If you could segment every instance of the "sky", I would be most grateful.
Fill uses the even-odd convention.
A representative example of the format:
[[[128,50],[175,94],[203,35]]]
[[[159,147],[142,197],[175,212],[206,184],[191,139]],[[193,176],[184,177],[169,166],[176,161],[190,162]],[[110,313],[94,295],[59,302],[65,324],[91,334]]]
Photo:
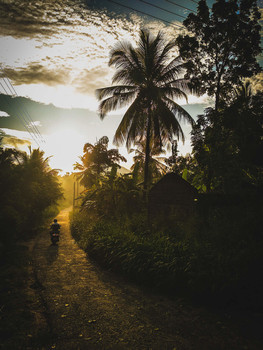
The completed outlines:
[[[95,96],[95,89],[111,85],[111,80],[114,70],[108,67],[109,52],[119,40],[127,40],[135,45],[140,28],[147,28],[156,34],[159,30],[164,31],[166,38],[173,38],[184,30],[181,23],[191,10],[195,10],[198,4],[193,0],[136,0],[132,1],[118,0],[0,0],[0,128],[9,136],[9,144],[26,151],[31,143],[33,148],[40,147],[50,159],[51,168],[61,169],[63,173],[73,171],[73,165],[82,154],[83,147],[86,142],[93,143],[106,134],[110,140],[110,147],[116,148],[111,141],[125,109],[112,112],[102,121],[98,114],[98,102]],[[194,118],[213,102],[204,95],[200,98],[189,96],[188,105],[185,100],[178,101]],[[191,151],[190,140],[190,126],[182,125],[186,135],[185,144],[179,143],[179,149],[182,155]],[[129,161],[122,166],[129,168],[132,163],[133,154],[128,154],[124,146],[118,149]]]

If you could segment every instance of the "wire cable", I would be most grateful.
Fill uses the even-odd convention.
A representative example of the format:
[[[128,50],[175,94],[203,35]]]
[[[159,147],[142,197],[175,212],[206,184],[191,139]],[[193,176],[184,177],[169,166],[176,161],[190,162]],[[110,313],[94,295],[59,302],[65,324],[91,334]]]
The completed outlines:
[[[16,114],[16,115],[20,121],[23,126],[29,134],[34,142],[40,147],[40,146],[36,137],[34,133],[32,134],[30,130],[28,128],[26,124],[26,122],[22,115],[18,114]],[[10,96],[10,95],[5,88],[1,82],[0,81],[0,85],[1,85],[3,89],[6,94],[6,95]],[[7,104],[9,104],[10,108],[11,111],[12,109],[12,107],[10,103],[8,101]],[[8,89],[9,88],[4,78],[3,79]],[[12,93],[11,91],[11,95],[12,97]]]
[[[186,17],[181,15],[169,10],[163,8],[153,4],[147,1],[143,0],[139,0],[139,1],[147,4],[158,9],[160,9],[167,12],[182,18],[185,19]]]
[[[176,3],[177,2],[174,2],[170,0],[164,0],[174,5],[190,11],[196,13],[194,14],[198,13],[196,11],[181,5]]]
[[[45,141],[36,125],[34,123],[31,117],[25,107],[22,106],[21,109],[23,112],[25,116],[25,118],[33,130],[35,136],[36,134],[38,138],[39,138],[41,142],[45,143]],[[6,78],[3,78],[3,79],[10,91],[12,96],[15,95],[18,97],[19,97],[16,91],[9,78],[7,76]],[[6,75],[1,65],[0,64],[0,68],[4,75]],[[6,79],[9,84],[9,86],[6,82],[5,79]],[[22,103],[21,103],[22,105],[24,104]]]
[[[126,5],[124,5],[116,1],[112,0],[106,0],[113,3],[114,3],[118,5],[132,10],[136,12],[141,13],[148,16],[152,17],[163,22],[165,22],[172,25],[180,28],[184,28],[184,27],[171,22],[167,21],[156,16],[154,16],[140,10],[135,9]]]
[[[27,117],[31,126],[35,131],[35,132],[38,136],[40,140],[44,143],[45,143],[45,141],[36,125],[35,126],[34,122],[26,109],[26,107],[24,110],[23,106],[21,108],[24,113]],[[10,85],[16,96],[19,97],[16,91],[9,78],[8,77],[6,78]],[[23,103],[21,104],[23,105]]]

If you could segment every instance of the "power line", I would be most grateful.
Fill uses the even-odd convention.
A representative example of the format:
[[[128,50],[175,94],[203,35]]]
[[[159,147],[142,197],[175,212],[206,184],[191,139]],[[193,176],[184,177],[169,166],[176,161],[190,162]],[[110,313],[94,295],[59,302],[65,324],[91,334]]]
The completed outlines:
[[[181,5],[174,2],[170,0],[164,0],[174,5],[190,11],[196,13],[198,13],[196,11]]]
[[[28,119],[32,127],[35,131],[35,132],[38,136],[42,142],[46,142],[45,141],[42,136],[39,130],[35,124],[34,123],[34,122],[26,109],[26,106],[25,109],[22,107],[22,111],[24,112]],[[13,89],[15,95],[18,97],[19,97],[16,91],[9,78],[8,77],[6,78],[12,88],[12,91]]]
[[[173,23],[160,18],[156,16],[154,16],[140,10],[138,10],[134,8],[130,7],[126,5],[124,5],[113,0],[106,0],[113,3],[114,3],[118,5],[132,10],[136,12],[141,13],[148,16],[152,17],[163,22],[165,22],[172,25],[180,28],[184,28],[184,27]]]
[[[181,15],[169,10],[163,8],[153,4],[147,1],[143,0],[139,0],[139,1],[147,4],[158,9],[160,9],[167,12],[182,18],[185,19],[186,17]]]
[[[34,131],[31,132],[27,125],[28,121],[27,120],[21,112],[17,115],[17,116],[22,123],[22,124],[27,131],[35,142],[36,142],[38,146],[40,146],[37,139],[36,135]],[[3,79],[7,87],[11,93],[11,97],[13,96],[12,92],[4,78]],[[1,85],[4,89],[4,90],[8,96],[10,96],[9,94],[3,86],[2,83]],[[8,103],[11,109],[12,111],[12,107],[10,103]]]
[[[32,119],[27,110],[22,107],[21,108],[23,112],[27,117],[31,126],[35,131],[34,133],[36,133],[43,143],[44,142],[45,142],[40,132],[37,127],[34,123]],[[8,77],[6,78],[14,93],[17,97],[19,97],[16,91],[9,78]]]
[[[38,135],[37,136],[42,142],[46,142],[45,141],[36,125],[34,123],[31,117],[25,107],[24,108],[22,107],[21,109],[25,116],[25,118],[33,130],[34,135]],[[12,96],[15,95],[18,97],[19,97],[16,91],[9,78],[7,76],[6,79],[9,84],[9,86],[6,82],[4,77],[3,79],[10,91]],[[5,73],[1,65],[0,64],[0,68],[4,75],[5,75]],[[22,104],[23,106],[23,103]]]
[[[37,139],[36,138],[34,133],[32,134],[30,130],[28,128],[26,124],[26,120],[24,118],[22,114],[17,114],[17,116],[21,123],[24,127],[26,130],[30,135],[36,144],[40,147],[40,146]],[[8,95],[9,97],[9,93],[5,88],[1,82],[0,81],[0,85],[1,85],[3,89],[7,96]],[[5,78],[3,78],[3,80],[5,83],[8,89],[10,90],[9,86],[8,85],[5,80]],[[12,108],[11,104],[8,103],[11,108],[9,109],[13,109]],[[12,95],[12,90],[11,92],[11,97]]]

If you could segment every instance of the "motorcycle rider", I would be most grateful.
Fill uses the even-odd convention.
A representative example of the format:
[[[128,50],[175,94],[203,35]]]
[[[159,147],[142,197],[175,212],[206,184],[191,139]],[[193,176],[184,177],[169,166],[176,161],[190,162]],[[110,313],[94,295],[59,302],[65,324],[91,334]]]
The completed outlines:
[[[51,227],[51,232],[58,233],[59,233],[59,231],[61,227],[61,226],[62,225],[58,224],[57,219],[54,219],[53,224],[52,222],[50,229]]]
[[[59,235],[61,226],[62,225],[58,224],[57,219],[54,219],[54,222],[51,224],[50,229],[50,236],[52,244],[57,244],[55,243],[59,241]]]

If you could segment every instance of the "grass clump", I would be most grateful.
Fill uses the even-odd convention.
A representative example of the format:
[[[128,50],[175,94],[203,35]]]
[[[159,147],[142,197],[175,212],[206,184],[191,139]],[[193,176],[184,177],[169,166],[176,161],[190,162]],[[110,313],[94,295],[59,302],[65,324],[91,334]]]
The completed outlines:
[[[204,218],[201,214],[183,227],[179,225],[164,229],[147,223],[147,217],[143,213],[119,220],[113,220],[107,217],[98,219],[90,217],[86,211],[76,212],[71,217],[71,231],[74,238],[85,251],[101,265],[116,271],[141,284],[157,288],[171,294],[182,294],[206,301],[228,304],[241,305],[252,308],[263,305],[260,295],[263,290],[262,282],[259,276],[263,266],[262,254],[263,244],[262,238],[258,234],[261,215],[256,216],[258,222],[250,222],[250,211],[234,208],[217,209]]]
[[[141,233],[137,229],[133,230],[130,228],[135,227],[134,222],[130,222],[129,227],[105,220],[96,221],[93,225],[84,213],[78,213],[71,216],[71,231],[74,238],[79,244],[88,254],[102,265],[123,274],[133,280],[150,286],[154,286],[158,288],[174,288],[179,291],[186,283],[185,274],[188,264],[188,259],[185,257],[190,254],[189,248],[187,242],[178,242],[172,237],[160,232],[150,232],[145,222],[141,218],[140,223]]]

